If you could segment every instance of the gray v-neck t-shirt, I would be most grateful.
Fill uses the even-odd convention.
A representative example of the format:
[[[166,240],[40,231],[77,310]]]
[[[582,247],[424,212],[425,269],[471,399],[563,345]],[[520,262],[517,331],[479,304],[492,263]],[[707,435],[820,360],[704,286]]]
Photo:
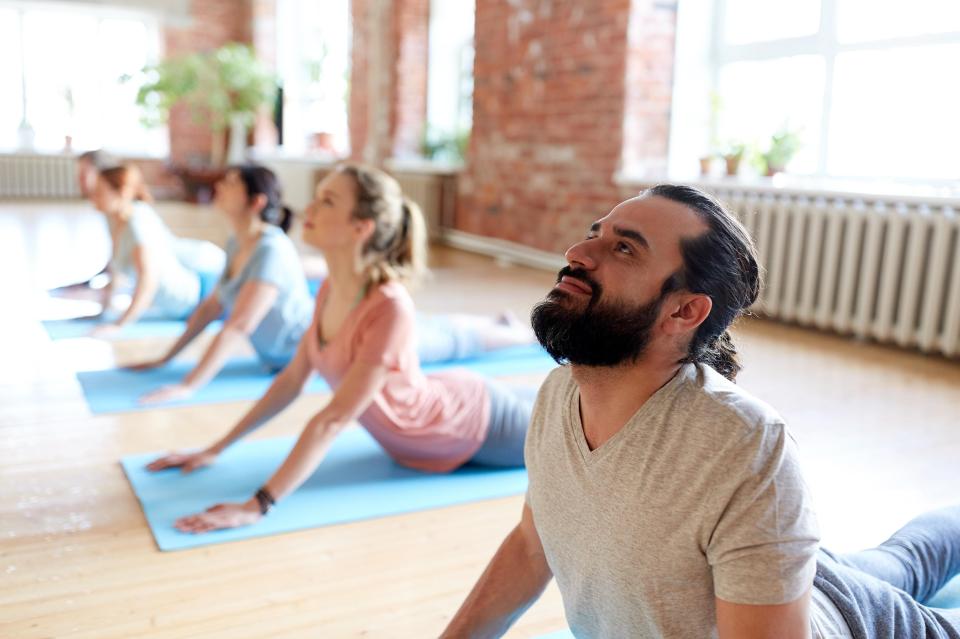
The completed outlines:
[[[592,452],[587,444],[580,419],[578,389],[568,366],[555,369],[542,386],[533,413],[524,452],[529,476],[527,499],[547,560],[560,588],[569,625],[578,637],[656,637],[701,639],[716,636],[715,597],[741,604],[783,604],[797,599],[813,585],[819,536],[811,501],[800,471],[796,446],[778,413],[708,367],[685,365],[672,380],[653,395],[616,435]]]

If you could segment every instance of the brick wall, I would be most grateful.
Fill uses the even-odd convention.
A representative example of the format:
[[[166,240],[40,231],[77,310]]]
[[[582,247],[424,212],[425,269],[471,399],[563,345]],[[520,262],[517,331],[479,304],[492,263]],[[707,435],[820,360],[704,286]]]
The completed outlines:
[[[629,194],[612,182],[624,154],[624,117],[651,109],[657,116],[650,128],[644,127],[640,157],[665,163],[667,130],[660,114],[669,111],[669,89],[661,95],[658,82],[669,76],[673,63],[671,52],[643,55],[643,41],[631,41],[631,34],[672,34],[674,8],[670,5],[634,0],[603,0],[587,5],[570,0],[540,1],[485,0],[477,3],[474,120],[466,169],[461,180],[456,226],[463,231],[513,241],[549,251],[561,251],[584,234],[589,223]],[[637,76],[650,79],[650,85],[627,88],[627,69],[633,82]],[[636,68],[634,58],[652,66],[646,76]]]
[[[426,117],[429,11],[429,0],[352,0],[351,5],[353,28],[353,42],[349,113],[352,159],[378,164],[389,157],[408,157],[418,154]]]
[[[351,0],[352,45],[351,58],[348,126],[350,135],[351,159],[361,160],[367,144],[368,132],[368,111],[369,35],[370,26],[369,11],[370,0]]]
[[[393,120],[391,129],[393,144],[393,157],[418,156],[426,120],[429,35],[429,0],[397,0],[394,4],[393,24],[394,32],[393,41],[396,61],[394,71]]]

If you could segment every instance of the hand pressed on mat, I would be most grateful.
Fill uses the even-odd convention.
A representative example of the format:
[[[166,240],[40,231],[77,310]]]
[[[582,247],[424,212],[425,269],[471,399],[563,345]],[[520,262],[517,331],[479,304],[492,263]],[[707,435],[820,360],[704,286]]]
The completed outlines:
[[[182,532],[193,533],[203,533],[221,529],[235,528],[254,524],[262,518],[259,504],[254,498],[243,503],[218,504],[201,513],[180,518],[174,523],[174,527]]]
[[[152,462],[146,466],[147,470],[154,472],[171,468],[180,468],[182,472],[186,474],[198,469],[212,464],[216,461],[218,454],[209,450],[203,450],[201,451],[186,453],[180,452],[170,453]]]
[[[145,394],[140,398],[139,402],[144,405],[157,404],[187,399],[195,393],[195,389],[187,384],[179,383],[165,386]]]

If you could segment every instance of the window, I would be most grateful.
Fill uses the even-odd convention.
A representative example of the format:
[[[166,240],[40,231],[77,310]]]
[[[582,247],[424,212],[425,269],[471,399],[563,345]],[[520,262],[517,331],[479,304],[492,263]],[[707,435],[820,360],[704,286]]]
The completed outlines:
[[[343,156],[349,152],[348,109],[351,33],[349,0],[280,0],[278,7],[277,45],[278,69],[284,92],[283,133],[283,148],[294,153],[317,151]]]
[[[152,16],[118,10],[34,2],[0,4],[0,55],[4,61],[0,68],[0,83],[5,87],[6,99],[0,102],[0,149],[22,149],[31,137],[34,151],[55,152],[64,150],[67,136],[71,136],[73,149],[81,150],[102,147],[121,154],[163,156],[168,152],[168,138],[165,128],[145,128],[140,121],[140,113],[135,101],[137,86],[121,82],[122,75],[135,73],[159,57],[159,32],[156,20]]]
[[[762,149],[780,129],[797,131],[802,146],[789,165],[790,172],[818,176],[884,178],[932,181],[960,179],[960,117],[960,83],[954,82],[949,72],[960,64],[960,3],[937,0],[913,0],[909,3],[890,0],[686,0],[678,6],[676,82],[670,164],[672,172],[685,173],[706,151],[719,152],[733,143],[746,143]]]
[[[473,72],[474,50],[474,20],[475,0],[432,0],[430,7],[429,50],[427,92],[427,126],[423,151],[429,157],[443,161],[460,161],[462,149],[472,125]]]

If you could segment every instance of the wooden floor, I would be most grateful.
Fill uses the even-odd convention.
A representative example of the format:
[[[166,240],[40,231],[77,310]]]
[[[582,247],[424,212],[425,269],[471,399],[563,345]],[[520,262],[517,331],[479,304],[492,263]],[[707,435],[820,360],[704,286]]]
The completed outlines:
[[[0,334],[0,637],[391,637],[429,637],[438,634],[506,532],[517,520],[523,498],[517,497],[171,553],[158,552],[118,463],[121,455],[204,444],[225,431],[248,406],[247,402],[93,417],[87,409],[73,372],[80,362],[124,363],[161,349],[164,342],[141,341],[112,346],[86,339],[50,342],[36,318],[50,309],[36,291],[95,273],[106,252],[100,220],[77,204],[0,202],[0,267],[5,274]],[[957,501],[960,484],[960,364],[751,319],[737,328],[746,366],[740,383],[782,411],[800,442],[808,479],[817,498],[825,545],[843,551],[878,542],[912,514]],[[434,278],[415,295],[422,310],[487,312],[508,308],[523,316],[548,289],[554,276],[441,249],[434,254]],[[565,626],[559,596],[553,586],[511,631],[510,637],[534,637]],[[175,204],[161,211],[178,232],[218,240],[224,237],[224,226],[211,212]],[[295,433],[325,400],[303,397],[258,436]]]

